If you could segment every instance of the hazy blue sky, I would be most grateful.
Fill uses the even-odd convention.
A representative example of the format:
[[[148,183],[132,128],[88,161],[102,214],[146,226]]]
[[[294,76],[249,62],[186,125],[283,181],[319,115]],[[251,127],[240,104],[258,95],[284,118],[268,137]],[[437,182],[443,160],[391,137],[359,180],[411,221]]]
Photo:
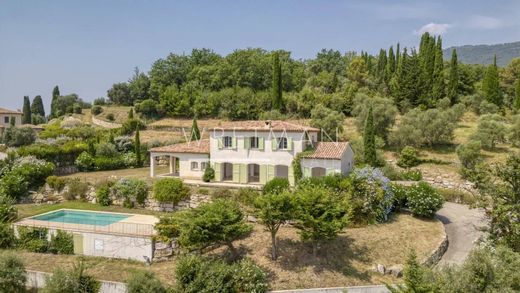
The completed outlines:
[[[257,47],[268,49],[287,49],[297,58],[311,58],[322,48],[333,48],[343,52],[366,50],[374,52],[400,41],[403,46],[416,46],[419,34],[424,31],[442,34],[445,46],[466,44],[501,43],[520,40],[520,0],[446,0],[436,1],[402,0],[381,0],[335,1],[322,0],[224,1],[218,0],[196,1],[156,1],[88,0],[46,1],[0,0],[0,107],[21,108],[22,96],[42,94],[47,109],[53,85],[59,85],[62,94],[75,92],[87,100],[106,95],[106,91],[113,83],[128,80],[135,66],[146,72],[153,61],[170,53],[189,53],[193,47],[211,48],[224,55],[236,48]]]

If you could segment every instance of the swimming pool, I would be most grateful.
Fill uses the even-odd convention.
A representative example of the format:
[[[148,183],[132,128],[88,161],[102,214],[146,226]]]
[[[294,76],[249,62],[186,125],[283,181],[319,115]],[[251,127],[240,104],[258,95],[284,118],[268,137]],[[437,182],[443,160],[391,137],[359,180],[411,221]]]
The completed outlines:
[[[130,215],[111,213],[105,213],[85,211],[61,210],[52,212],[32,217],[32,219],[42,221],[65,223],[78,224],[92,225],[99,226],[107,226],[113,224],[130,217]]]

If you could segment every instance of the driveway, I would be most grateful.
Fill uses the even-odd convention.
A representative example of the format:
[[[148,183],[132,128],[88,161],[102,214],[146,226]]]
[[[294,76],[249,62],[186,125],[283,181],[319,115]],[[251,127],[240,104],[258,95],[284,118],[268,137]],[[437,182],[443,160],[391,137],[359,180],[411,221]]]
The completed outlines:
[[[447,251],[443,256],[439,264],[461,264],[466,258],[474,246],[474,242],[485,234],[480,229],[486,225],[486,220],[484,212],[482,209],[471,209],[466,205],[458,204],[449,202],[445,202],[443,208],[437,212],[437,217],[445,226],[446,232],[448,236],[449,244]]]

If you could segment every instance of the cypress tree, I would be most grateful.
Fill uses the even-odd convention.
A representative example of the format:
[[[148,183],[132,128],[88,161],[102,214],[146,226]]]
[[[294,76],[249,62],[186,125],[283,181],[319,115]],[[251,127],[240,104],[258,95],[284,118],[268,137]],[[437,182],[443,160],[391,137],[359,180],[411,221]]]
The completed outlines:
[[[128,115],[128,119],[133,119],[134,117],[134,112],[132,107],[129,111]]]
[[[439,100],[443,98],[445,94],[444,73],[444,64],[442,48],[442,40],[440,35],[437,40],[435,51],[434,69],[433,76],[432,94],[431,97],[432,103],[435,104]]]
[[[281,66],[278,51],[273,54],[273,68],[272,87],[272,94],[273,104],[272,108],[278,110],[282,113],[284,107],[282,97],[282,81]]]
[[[456,103],[458,99],[458,84],[459,80],[458,67],[457,54],[455,49],[453,49],[452,52],[452,59],[451,57],[449,76],[447,88],[447,96],[450,100],[452,105]]]
[[[515,94],[514,109],[519,110],[520,110],[520,78],[519,76],[516,82]]]
[[[400,45],[401,44],[397,43],[396,48],[396,67],[399,63],[401,55],[400,49]]]
[[[59,87],[56,85],[53,90],[52,93],[51,107],[50,116],[52,117],[56,117],[57,113],[56,112],[56,101],[57,99],[60,95]]]
[[[393,46],[392,45],[389,49],[388,54],[386,70],[386,74],[387,82],[392,77],[396,69],[396,64],[395,55],[393,50]]]
[[[23,109],[22,124],[31,124],[32,120],[31,117],[31,113],[30,100],[28,96],[24,96]]]
[[[492,103],[500,107],[502,104],[502,99],[499,82],[498,69],[496,63],[496,56],[495,54],[493,64],[488,67],[484,76],[482,83],[482,89],[486,98],[488,102]]]
[[[31,107],[31,111],[33,115],[39,115],[43,117],[45,117],[45,112],[43,103],[42,99],[40,95],[38,95],[34,97]]]
[[[386,52],[384,49],[380,49],[380,52],[378,58],[377,72],[378,78],[380,82],[385,82],[386,80],[386,73],[387,57]]]
[[[371,166],[376,166],[377,162],[376,148],[375,143],[375,133],[373,117],[373,113],[372,106],[369,107],[367,118],[365,122],[363,139],[364,141],[364,159],[365,163]]]
[[[140,134],[139,127],[136,128],[135,139],[135,147],[136,163],[138,167],[142,166],[141,149],[140,138]]]
[[[200,133],[197,122],[196,117],[194,117],[192,122],[191,133],[191,140],[199,140],[200,138]]]

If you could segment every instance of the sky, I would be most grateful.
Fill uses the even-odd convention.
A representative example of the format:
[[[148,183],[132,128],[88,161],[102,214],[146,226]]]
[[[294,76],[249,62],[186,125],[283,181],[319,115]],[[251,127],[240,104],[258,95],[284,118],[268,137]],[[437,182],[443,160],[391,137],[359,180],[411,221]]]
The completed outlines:
[[[342,52],[364,50],[373,54],[398,42],[407,47],[417,46],[420,34],[426,32],[443,35],[443,46],[474,44],[490,44],[520,41],[520,0],[441,0],[437,1],[405,0],[266,0],[262,1],[192,0],[181,1],[141,0],[62,0],[0,0],[0,107],[18,109],[22,107],[23,96],[41,95],[48,111],[53,86],[58,85],[62,94],[76,93],[87,102],[103,96],[113,83],[129,80],[135,66],[146,73],[154,61],[171,53],[189,54],[192,48],[210,48],[224,56],[237,48],[260,47],[268,50],[281,49],[291,51],[294,58],[300,59],[312,58],[323,48],[338,50]]]

